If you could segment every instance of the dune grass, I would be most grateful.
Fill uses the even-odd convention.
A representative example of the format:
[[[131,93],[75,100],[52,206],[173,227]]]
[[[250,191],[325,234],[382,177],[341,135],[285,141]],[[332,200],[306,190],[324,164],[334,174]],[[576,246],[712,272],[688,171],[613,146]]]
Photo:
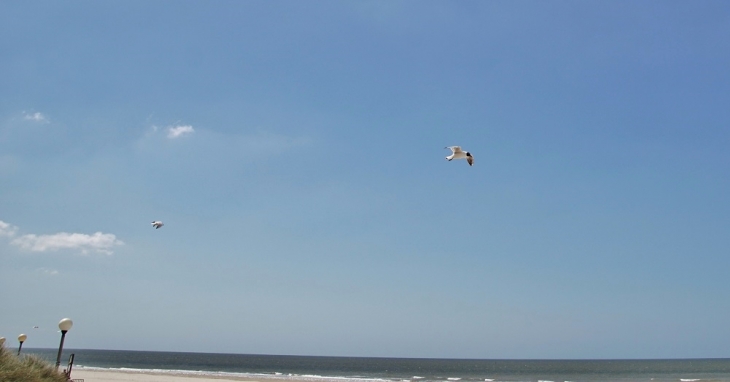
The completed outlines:
[[[22,355],[19,357],[14,353],[0,346],[0,381],[25,382],[66,382],[67,379],[63,372],[55,370],[55,366],[40,358],[34,355]]]

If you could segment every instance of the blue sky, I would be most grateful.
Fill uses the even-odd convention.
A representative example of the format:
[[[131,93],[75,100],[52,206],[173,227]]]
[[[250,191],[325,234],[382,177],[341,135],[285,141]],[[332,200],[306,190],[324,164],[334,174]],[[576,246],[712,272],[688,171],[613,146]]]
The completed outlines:
[[[18,333],[28,333],[27,347],[57,347],[56,325],[63,316],[75,320],[65,346],[79,348],[325,355],[497,358],[627,358],[730,357],[729,238],[730,5],[726,2],[643,1],[364,1],[360,2],[30,1],[0,3],[0,333],[13,348]],[[445,161],[447,145],[460,145],[474,154],[475,165]],[[151,228],[152,219],[166,222],[161,230]]]

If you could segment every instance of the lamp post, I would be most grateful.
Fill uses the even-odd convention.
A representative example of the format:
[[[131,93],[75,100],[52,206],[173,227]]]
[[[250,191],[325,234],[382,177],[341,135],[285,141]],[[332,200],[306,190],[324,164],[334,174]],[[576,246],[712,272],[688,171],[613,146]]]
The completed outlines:
[[[59,347],[56,364],[56,371],[60,364],[61,355],[65,337],[66,333],[70,330],[73,324],[72,320],[68,318],[64,318],[59,322],[58,326],[62,334]]]
[[[20,354],[22,347],[23,344],[27,338],[27,335],[25,334],[20,334],[18,337],[19,344],[18,353],[16,354],[20,355]]]

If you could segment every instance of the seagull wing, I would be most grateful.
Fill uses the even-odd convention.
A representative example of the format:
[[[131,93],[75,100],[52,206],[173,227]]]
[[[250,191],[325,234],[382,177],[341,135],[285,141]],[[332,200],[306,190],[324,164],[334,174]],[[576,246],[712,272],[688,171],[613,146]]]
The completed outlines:
[[[469,154],[468,153],[466,158],[469,165],[472,166],[474,162],[474,159],[472,155]]]
[[[446,147],[450,149],[451,149],[452,153],[458,153],[462,152],[461,147],[459,146],[449,146],[451,147]]]

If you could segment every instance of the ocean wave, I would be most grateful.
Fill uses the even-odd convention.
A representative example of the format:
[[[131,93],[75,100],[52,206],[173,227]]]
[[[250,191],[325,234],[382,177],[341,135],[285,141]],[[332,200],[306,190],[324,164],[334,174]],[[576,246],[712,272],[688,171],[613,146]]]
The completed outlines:
[[[691,382],[700,381],[700,379],[680,379],[680,381],[685,382]]]
[[[290,380],[320,382],[326,381],[329,382],[335,381],[354,382],[393,382],[389,379],[360,377],[330,376],[307,374],[300,375],[296,374],[283,375],[282,373],[250,373],[213,371],[170,369],[153,369],[131,368],[108,368],[77,365],[76,369],[95,371],[103,371],[133,373],[147,373],[167,375],[182,375],[191,376],[214,377],[254,378],[259,379],[282,380]]]

